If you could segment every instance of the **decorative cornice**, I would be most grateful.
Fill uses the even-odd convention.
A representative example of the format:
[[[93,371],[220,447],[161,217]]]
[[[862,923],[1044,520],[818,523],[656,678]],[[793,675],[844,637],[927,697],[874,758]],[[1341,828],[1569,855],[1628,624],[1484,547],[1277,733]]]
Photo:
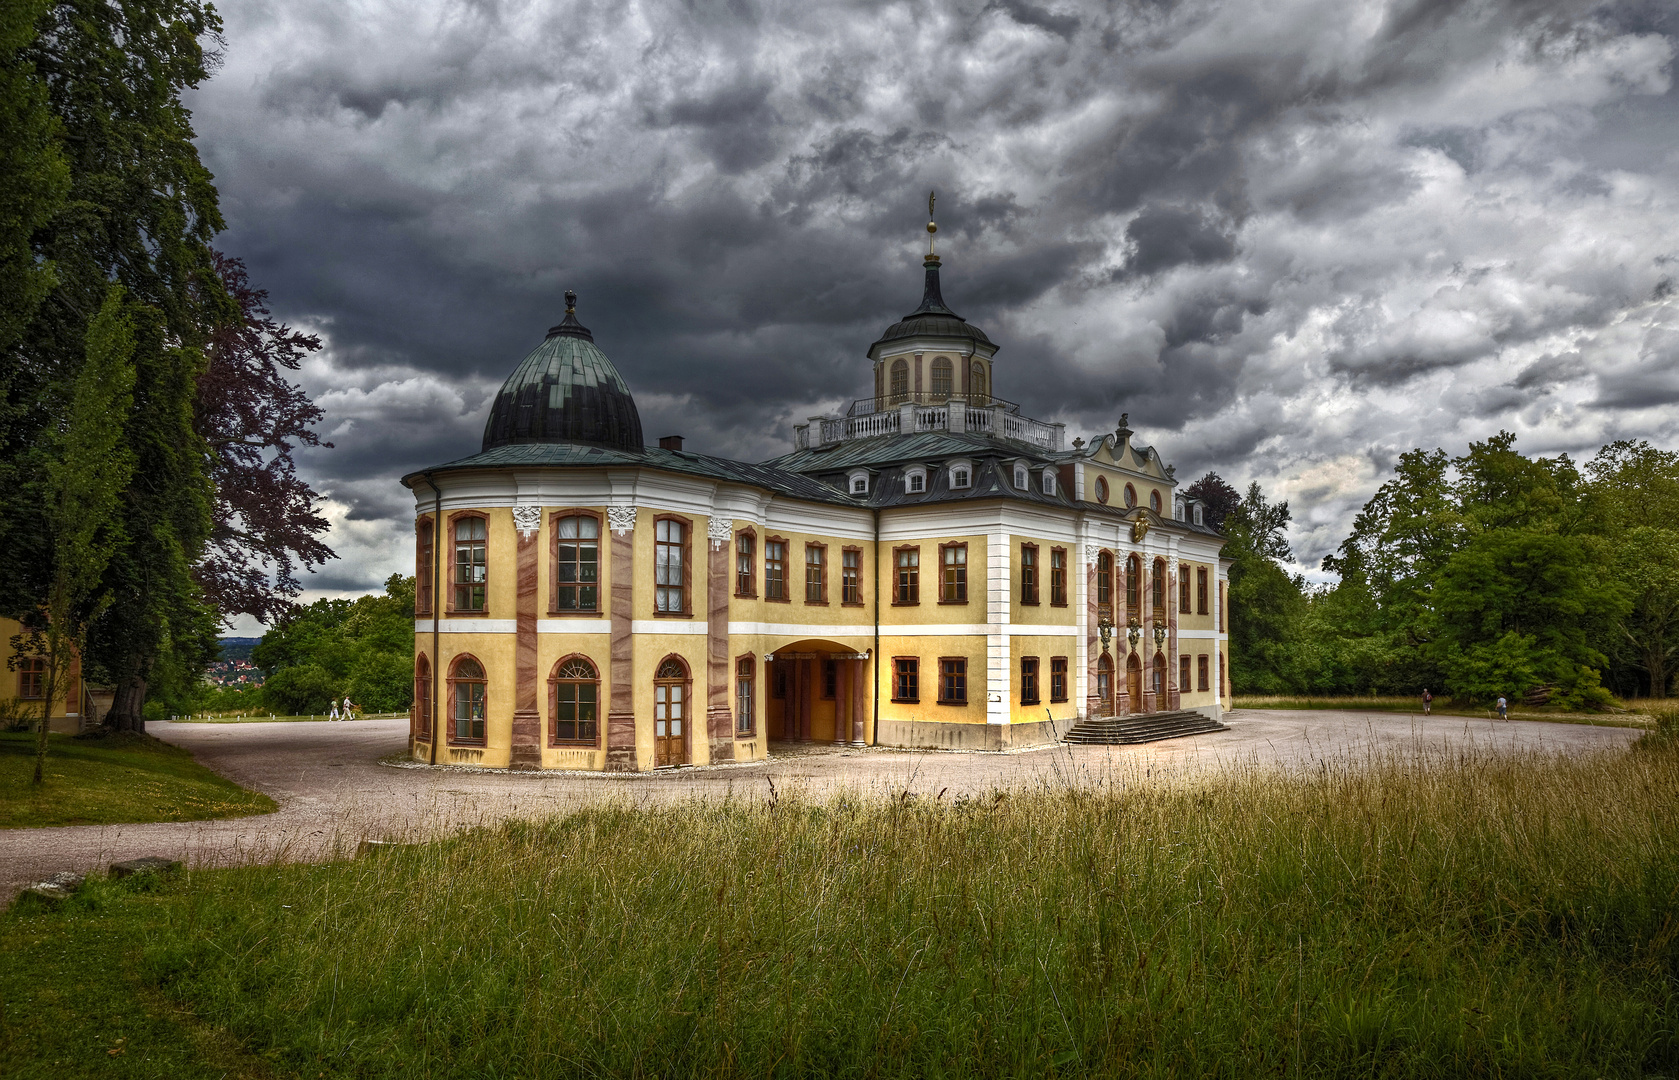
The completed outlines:
[[[708,523],[708,534],[713,550],[717,550],[730,541],[733,533],[733,519],[711,516]]]
[[[637,511],[635,506],[609,506],[607,510],[608,526],[611,531],[621,535],[633,531]]]
[[[533,505],[521,505],[513,507],[512,514],[514,523],[523,539],[529,540],[533,534],[539,531],[542,516],[540,507]]]

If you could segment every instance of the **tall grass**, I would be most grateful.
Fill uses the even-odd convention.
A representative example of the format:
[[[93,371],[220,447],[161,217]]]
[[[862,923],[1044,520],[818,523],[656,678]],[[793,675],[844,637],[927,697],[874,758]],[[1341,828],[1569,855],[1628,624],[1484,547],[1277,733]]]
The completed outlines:
[[[1629,1076],[1678,1071],[1679,755],[1660,750],[1574,760],[1461,757],[1433,762],[1386,760],[1198,779],[1143,776],[1100,790],[1015,790],[976,800],[743,798],[643,809],[614,804],[539,823],[515,823],[335,865],[196,873],[147,946],[146,972],[204,1020],[230,1028],[302,1075],[413,1076],[1423,1076]]]

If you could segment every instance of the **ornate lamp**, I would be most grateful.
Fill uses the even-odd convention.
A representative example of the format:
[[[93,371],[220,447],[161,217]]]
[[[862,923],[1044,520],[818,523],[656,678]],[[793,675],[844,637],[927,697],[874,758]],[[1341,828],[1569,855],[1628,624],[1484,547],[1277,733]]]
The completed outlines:
[[[1136,648],[1141,637],[1141,624],[1137,617],[1133,616],[1129,619],[1127,633],[1127,638],[1133,650]]]

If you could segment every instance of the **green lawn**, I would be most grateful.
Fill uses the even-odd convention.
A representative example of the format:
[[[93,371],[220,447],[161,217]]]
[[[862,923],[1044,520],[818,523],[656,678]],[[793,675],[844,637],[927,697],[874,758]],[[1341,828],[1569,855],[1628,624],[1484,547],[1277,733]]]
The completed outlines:
[[[0,733],[0,828],[26,828],[94,824],[198,820],[271,813],[277,805],[267,796],[244,788],[198,764],[188,751],[147,736],[115,735],[92,739],[53,735],[43,785],[31,784],[35,736],[29,733]]]
[[[1351,695],[1345,696],[1255,695],[1236,695],[1231,700],[1231,708],[1243,709],[1377,711],[1423,715],[1421,699],[1413,697]],[[1645,728],[1653,726],[1653,718],[1630,703],[1627,711],[1618,713],[1571,713],[1552,708],[1531,709],[1519,706],[1509,707],[1507,712],[1510,719],[1606,726]],[[1497,715],[1493,708],[1475,705],[1457,705],[1442,696],[1432,701],[1431,714],[1435,716],[1454,716],[1491,720]]]
[[[264,1065],[287,1077],[1201,1077],[1644,1077],[1679,1075],[1679,754],[1658,746],[1577,758],[1382,760],[1285,775],[1270,771],[1177,781],[1143,773],[1097,790],[1022,789],[975,799],[851,796],[820,803],[762,792],[664,807],[601,806],[541,822],[518,822],[337,863],[189,872],[153,891],[100,882],[62,911],[21,908],[0,917],[1,1058],[18,1077],[247,1075]],[[115,1001],[132,995],[132,1015],[115,1016]]]

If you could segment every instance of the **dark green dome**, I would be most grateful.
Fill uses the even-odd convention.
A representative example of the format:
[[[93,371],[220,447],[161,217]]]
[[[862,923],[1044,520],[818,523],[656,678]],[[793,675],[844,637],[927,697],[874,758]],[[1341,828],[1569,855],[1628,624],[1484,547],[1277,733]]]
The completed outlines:
[[[924,299],[918,308],[887,329],[871,348],[891,341],[915,337],[947,337],[962,338],[986,345],[993,344],[984,332],[955,313],[943,302],[939,278],[939,260],[930,254],[925,264]]]
[[[550,443],[575,443],[636,452],[644,447],[639,416],[628,387],[605,354],[595,344],[591,332],[575,319],[575,293],[568,292],[565,320],[549,330],[545,340],[523,360],[497,393],[486,425],[482,447],[484,451],[511,444]]]

